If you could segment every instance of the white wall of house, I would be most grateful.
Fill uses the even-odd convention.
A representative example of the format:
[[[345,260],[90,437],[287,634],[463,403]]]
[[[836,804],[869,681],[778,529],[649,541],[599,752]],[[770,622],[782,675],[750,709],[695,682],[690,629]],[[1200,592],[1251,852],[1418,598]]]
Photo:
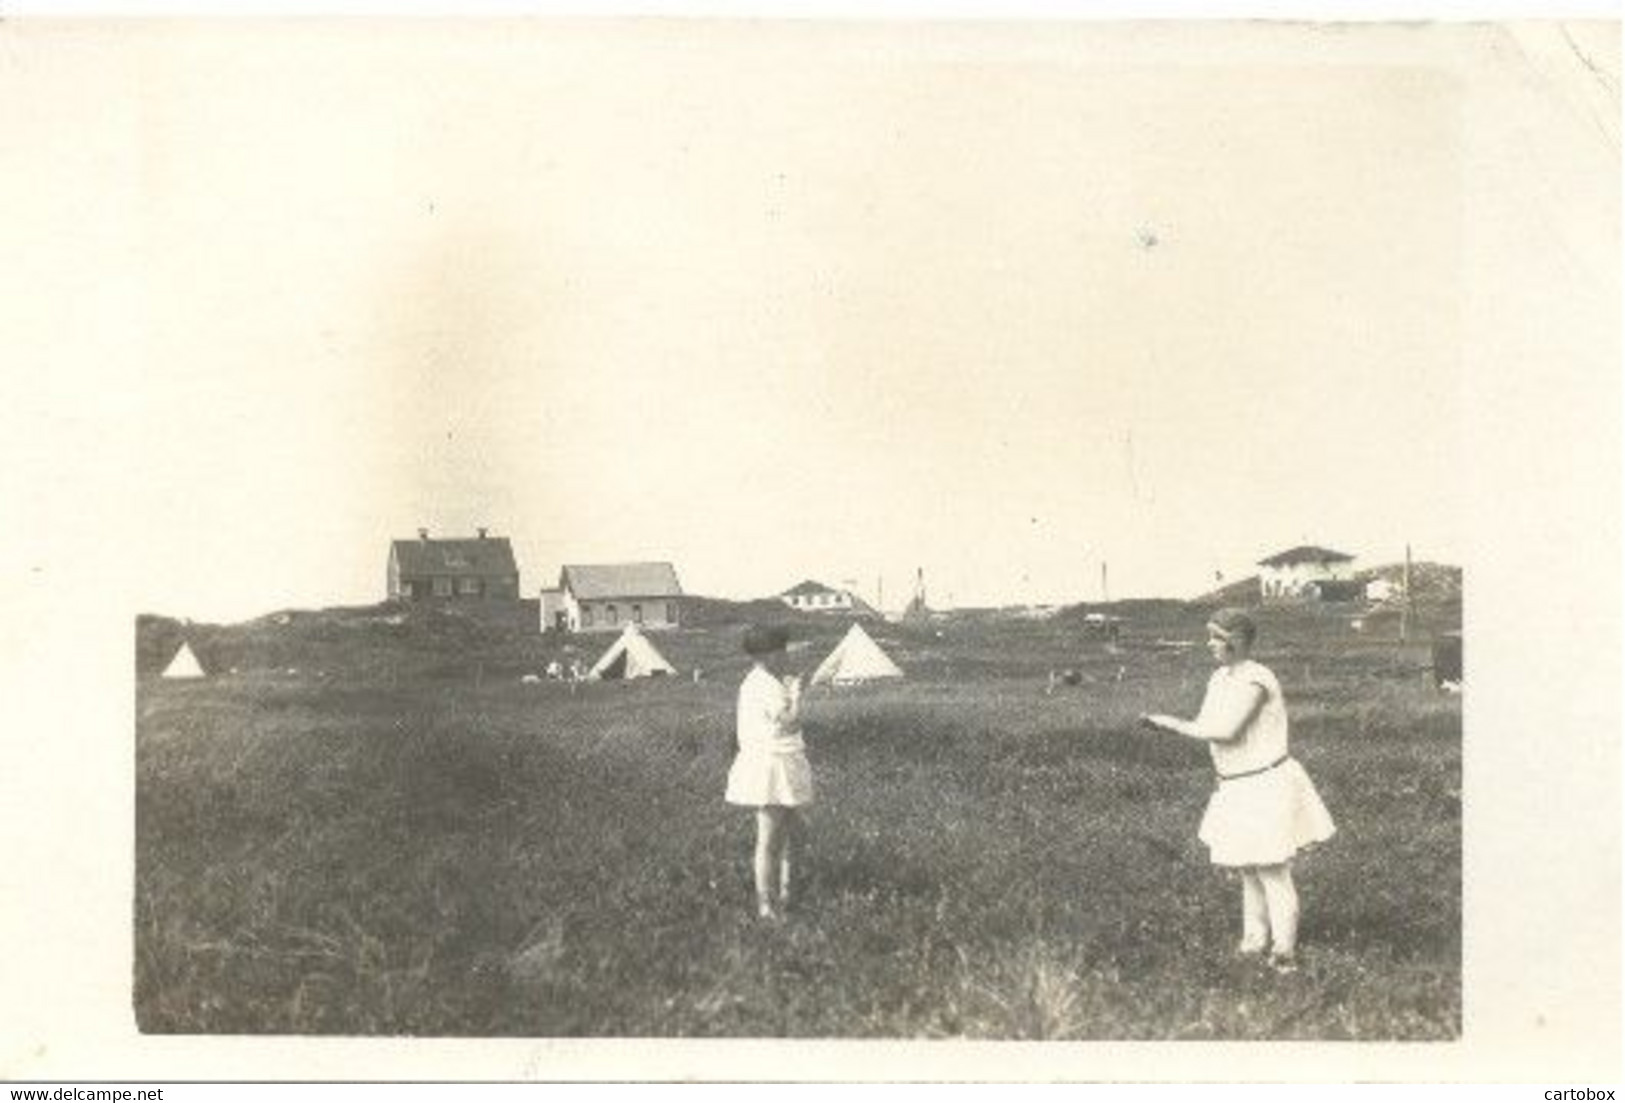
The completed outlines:
[[[673,597],[621,597],[580,601],[568,591],[563,591],[559,607],[565,614],[569,632],[619,632],[630,622],[649,630],[659,630],[678,627],[679,623],[678,599]]]
[[[1262,596],[1266,598],[1303,596],[1306,586],[1312,583],[1326,580],[1341,581],[1351,580],[1354,574],[1353,563],[1349,561],[1326,563],[1305,561],[1281,566],[1264,566],[1260,568],[1260,581]]]
[[[546,632],[552,630],[567,630],[568,622],[565,606],[565,595],[562,590],[553,589],[540,591],[539,610],[540,631]],[[561,615],[566,618],[564,624],[559,623]]]
[[[1372,601],[1387,601],[1401,596],[1402,588],[1398,583],[1382,578],[1375,578],[1367,583],[1365,589],[1365,598]]]
[[[832,611],[849,610],[854,606],[850,593],[842,592],[826,591],[824,592],[781,595],[781,601],[795,609],[805,611]]]

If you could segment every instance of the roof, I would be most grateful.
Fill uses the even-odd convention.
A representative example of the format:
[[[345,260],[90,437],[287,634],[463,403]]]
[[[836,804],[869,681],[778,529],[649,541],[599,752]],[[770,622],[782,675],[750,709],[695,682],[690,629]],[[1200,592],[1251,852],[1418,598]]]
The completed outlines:
[[[1352,561],[1355,557],[1344,553],[1316,546],[1304,545],[1287,550],[1259,561],[1257,565],[1273,567],[1287,566],[1305,562],[1323,563]]]
[[[401,575],[454,575],[466,577],[496,578],[517,576],[518,569],[509,539],[500,536],[470,539],[422,539],[396,540],[392,542],[392,551]]]
[[[802,582],[788,590],[784,591],[781,596],[794,596],[819,593],[841,593],[846,592],[815,581],[808,580]]]
[[[617,597],[670,597],[683,595],[675,568],[668,562],[617,564],[567,565],[561,570],[560,589],[571,591],[577,600],[593,600]]]

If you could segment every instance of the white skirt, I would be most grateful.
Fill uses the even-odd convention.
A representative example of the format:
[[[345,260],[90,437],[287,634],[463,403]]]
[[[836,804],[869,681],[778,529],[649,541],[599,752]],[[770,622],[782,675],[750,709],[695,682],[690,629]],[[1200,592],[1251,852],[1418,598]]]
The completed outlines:
[[[1211,862],[1219,866],[1238,867],[1280,864],[1292,858],[1301,848],[1327,840],[1335,833],[1336,827],[1306,772],[1296,759],[1289,758],[1279,766],[1250,776],[1220,781],[1207,806],[1197,835],[1210,849]]]
[[[725,798],[726,803],[755,807],[772,806],[796,807],[812,803],[814,795],[812,770],[804,752],[784,753],[760,752],[740,752],[729,770]]]

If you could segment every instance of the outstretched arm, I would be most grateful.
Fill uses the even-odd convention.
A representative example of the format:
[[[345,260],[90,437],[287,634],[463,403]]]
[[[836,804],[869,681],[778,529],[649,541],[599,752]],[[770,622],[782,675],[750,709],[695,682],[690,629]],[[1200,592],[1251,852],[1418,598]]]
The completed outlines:
[[[1142,720],[1152,726],[1192,738],[1213,742],[1222,742],[1237,738],[1263,705],[1267,695],[1261,686],[1247,685],[1245,693],[1238,693],[1231,699],[1211,708],[1205,704],[1201,714],[1196,720],[1185,720],[1162,714],[1142,715]]]

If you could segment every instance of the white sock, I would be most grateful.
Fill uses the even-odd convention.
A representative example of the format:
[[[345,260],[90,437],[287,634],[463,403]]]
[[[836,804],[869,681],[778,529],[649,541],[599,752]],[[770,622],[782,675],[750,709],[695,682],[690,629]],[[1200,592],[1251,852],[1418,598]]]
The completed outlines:
[[[1242,873],[1243,897],[1243,922],[1241,948],[1244,952],[1260,952],[1267,947],[1269,940],[1268,919],[1264,889],[1259,877],[1252,871]]]
[[[1273,951],[1275,955],[1289,957],[1295,955],[1300,909],[1298,896],[1289,866],[1284,864],[1259,870],[1268,914],[1270,930],[1273,937]]]

